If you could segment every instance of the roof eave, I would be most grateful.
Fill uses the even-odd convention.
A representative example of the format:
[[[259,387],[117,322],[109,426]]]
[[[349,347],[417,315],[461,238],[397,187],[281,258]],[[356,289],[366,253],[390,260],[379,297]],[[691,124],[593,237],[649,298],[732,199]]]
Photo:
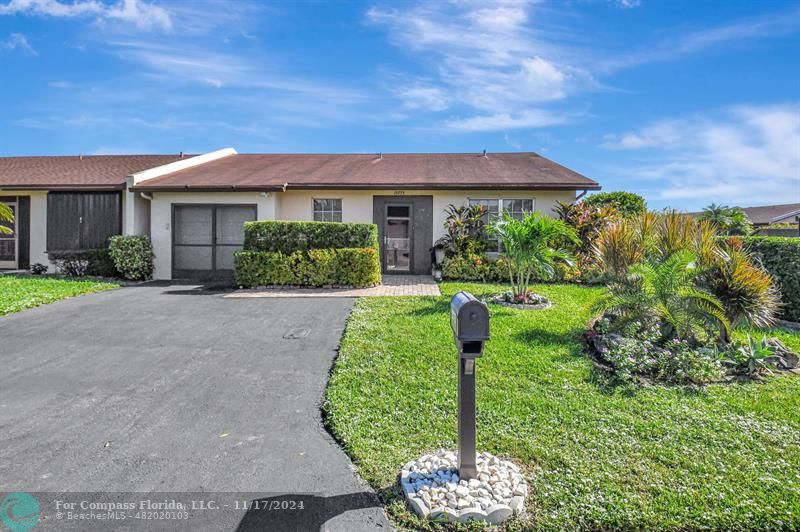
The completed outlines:
[[[434,184],[361,184],[346,183],[325,184],[293,184],[289,183],[286,187],[273,185],[258,185],[254,186],[236,185],[138,185],[128,189],[134,192],[259,192],[294,190],[334,190],[338,189],[361,190],[503,190],[601,190],[601,186],[597,183],[591,184],[484,184],[477,185],[460,183]]]
[[[7,190],[47,190],[62,191],[111,191],[124,190],[125,184],[121,183],[119,184],[104,185],[92,184],[56,184],[16,185],[0,185],[0,191]]]

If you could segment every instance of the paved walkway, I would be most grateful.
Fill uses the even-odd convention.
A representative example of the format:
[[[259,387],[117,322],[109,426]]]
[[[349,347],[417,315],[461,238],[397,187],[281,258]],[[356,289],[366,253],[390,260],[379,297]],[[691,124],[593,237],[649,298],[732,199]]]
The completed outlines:
[[[140,285],[69,299],[0,318],[0,494],[17,491],[62,493],[65,501],[83,500],[78,492],[102,492],[117,503],[143,500],[214,501],[219,511],[192,510],[190,519],[152,522],[65,521],[55,519],[52,498],[41,497],[43,516],[36,530],[165,530],[388,531],[391,527],[373,491],[354,473],[352,463],[323,428],[319,407],[353,299],[227,300],[219,293],[183,286]],[[259,507],[242,507],[242,501],[259,500]],[[119,492],[150,492],[127,495]]]
[[[438,284],[428,275],[384,275],[382,284],[373,288],[350,289],[322,288],[273,287],[256,289],[239,290],[224,297],[230,298],[292,298],[315,297],[366,297],[389,296],[441,296]]]

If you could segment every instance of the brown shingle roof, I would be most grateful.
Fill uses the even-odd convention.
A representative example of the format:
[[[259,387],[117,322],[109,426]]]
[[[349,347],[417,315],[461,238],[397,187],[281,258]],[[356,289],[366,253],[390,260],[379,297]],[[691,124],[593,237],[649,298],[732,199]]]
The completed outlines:
[[[286,184],[288,188],[423,188],[546,189],[600,189],[598,183],[535,153],[490,153],[485,157],[477,153],[459,154],[431,154],[280,154],[237,154],[145,181],[136,186],[135,190],[264,190],[279,189]]]
[[[127,175],[182,159],[180,155],[102,155],[98,156],[42,156],[0,157],[0,188],[29,189],[87,188],[95,189],[102,188],[123,188]]]
[[[800,211],[800,203],[791,204],[773,205],[757,207],[748,207],[742,209],[748,216],[753,223],[757,225],[765,225],[782,221],[793,222],[794,218],[792,215]],[[783,218],[790,218],[784,220]]]

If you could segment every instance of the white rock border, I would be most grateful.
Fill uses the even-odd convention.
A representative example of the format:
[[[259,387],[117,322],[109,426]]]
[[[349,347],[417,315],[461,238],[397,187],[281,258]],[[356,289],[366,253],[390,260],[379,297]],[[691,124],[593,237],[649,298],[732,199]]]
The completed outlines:
[[[443,449],[408,462],[401,470],[400,483],[409,506],[421,517],[436,520],[465,523],[472,520],[497,524],[524,512],[524,501],[528,494],[528,485],[519,467],[510,461],[504,460],[485,452],[477,455],[478,477],[468,481],[459,479],[457,468],[457,456],[455,452]]]

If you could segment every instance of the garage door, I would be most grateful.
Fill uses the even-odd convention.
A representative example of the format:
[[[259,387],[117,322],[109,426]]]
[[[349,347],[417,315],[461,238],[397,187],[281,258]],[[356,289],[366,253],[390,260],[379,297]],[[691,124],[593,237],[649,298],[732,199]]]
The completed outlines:
[[[243,222],[256,220],[257,210],[256,205],[173,205],[173,236],[172,279],[209,280],[233,279],[234,253],[242,249],[244,239]]]

